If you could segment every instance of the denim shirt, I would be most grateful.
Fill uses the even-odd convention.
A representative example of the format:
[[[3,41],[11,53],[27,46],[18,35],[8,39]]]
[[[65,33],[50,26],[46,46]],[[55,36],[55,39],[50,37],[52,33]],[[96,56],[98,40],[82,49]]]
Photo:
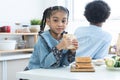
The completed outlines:
[[[107,56],[108,54],[108,49],[109,49],[112,38],[112,36],[108,33],[102,30],[102,28],[97,26],[92,25],[85,27],[79,27],[77,30],[76,28],[75,35],[77,38],[79,43],[79,47],[76,52],[76,56],[89,56],[93,59],[103,58]]]
[[[70,55],[71,51],[69,50],[60,50],[62,51],[57,50],[55,46],[60,42],[61,41],[59,41],[52,37],[52,36],[49,31],[49,30],[41,34],[45,40],[45,42],[39,35],[38,40],[34,47],[34,50],[30,59],[29,62],[28,68],[30,69],[45,68],[55,68],[60,67],[65,65],[67,66],[72,62],[75,60],[75,55],[71,54]],[[45,43],[46,40],[47,43],[50,48],[50,50],[48,50],[48,48],[45,44]]]

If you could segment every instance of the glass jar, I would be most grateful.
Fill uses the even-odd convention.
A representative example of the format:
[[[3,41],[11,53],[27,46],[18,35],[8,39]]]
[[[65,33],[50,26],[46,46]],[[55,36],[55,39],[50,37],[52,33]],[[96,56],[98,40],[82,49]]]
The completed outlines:
[[[17,48],[20,49],[25,49],[26,47],[26,40],[19,40],[17,44]]]

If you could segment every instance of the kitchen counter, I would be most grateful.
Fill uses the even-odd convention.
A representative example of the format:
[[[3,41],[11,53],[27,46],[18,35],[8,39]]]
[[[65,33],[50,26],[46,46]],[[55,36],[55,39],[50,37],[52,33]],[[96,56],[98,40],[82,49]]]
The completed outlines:
[[[7,53],[3,53],[5,54],[0,54],[0,65],[1,63],[0,69],[1,73],[0,76],[0,80],[16,80],[15,76],[16,72],[21,71],[23,71],[26,66],[26,64],[27,64],[29,59],[31,55],[31,53],[11,53],[13,54]],[[16,65],[18,66],[15,66]]]
[[[9,54],[0,54],[0,61],[4,61],[11,60],[20,59],[29,58],[31,55],[31,53],[11,53],[13,54],[7,53]]]
[[[95,72],[70,72],[70,67],[66,67],[54,69],[34,69],[32,70],[19,72],[16,74],[17,80],[20,78],[32,80],[102,80],[100,79],[105,80],[119,80],[120,70],[119,71],[111,70],[106,69],[106,66],[104,65],[100,66],[94,66],[95,68]]]

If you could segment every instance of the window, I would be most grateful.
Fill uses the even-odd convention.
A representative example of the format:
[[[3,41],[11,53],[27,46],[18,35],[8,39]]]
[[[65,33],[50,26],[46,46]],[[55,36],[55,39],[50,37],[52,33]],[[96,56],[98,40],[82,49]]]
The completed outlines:
[[[71,11],[75,11],[73,12],[74,14],[73,17],[74,15],[74,20],[83,20],[84,18],[83,14],[84,12],[84,8],[87,3],[92,1],[94,0],[73,0],[72,3],[73,6],[70,6],[74,8],[72,8],[73,10]],[[116,20],[120,19],[120,14],[119,16],[120,13],[120,9],[119,11],[120,5],[119,4],[119,0],[117,0],[113,2],[109,0],[103,0],[108,3],[111,8],[111,14],[110,19],[118,19]],[[69,0],[68,3],[70,3]]]

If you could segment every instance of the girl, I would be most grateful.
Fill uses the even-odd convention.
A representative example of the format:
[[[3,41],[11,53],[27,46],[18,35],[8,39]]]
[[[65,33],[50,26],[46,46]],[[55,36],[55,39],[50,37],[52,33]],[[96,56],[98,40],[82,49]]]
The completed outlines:
[[[71,62],[73,62],[75,58],[75,53],[77,52],[75,52],[78,47],[78,43],[76,39],[75,39],[71,41],[70,38],[63,38],[63,34],[66,34],[65,29],[68,23],[69,12],[68,9],[65,8],[61,6],[52,6],[54,7],[50,7],[45,10],[43,14],[42,23],[40,27],[41,28],[39,34],[38,41],[34,47],[34,50],[31,57],[29,62],[28,69],[46,68],[55,68],[60,67],[66,65],[64,66],[68,66]],[[71,44],[75,46],[75,49],[68,49],[67,46],[68,48]],[[50,29],[46,31],[44,31],[44,29],[47,23],[47,25],[48,25]]]

